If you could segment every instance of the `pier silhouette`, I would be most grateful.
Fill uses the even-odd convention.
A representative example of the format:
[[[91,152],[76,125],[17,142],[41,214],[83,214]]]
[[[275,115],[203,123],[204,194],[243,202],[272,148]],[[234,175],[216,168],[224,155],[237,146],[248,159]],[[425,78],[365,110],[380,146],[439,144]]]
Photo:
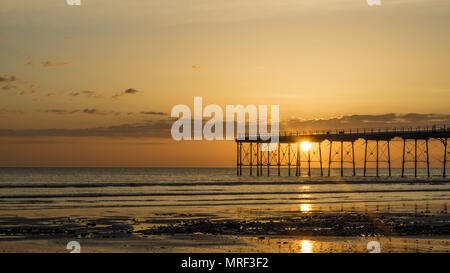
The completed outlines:
[[[265,168],[269,177],[271,168],[276,168],[279,177],[281,173],[281,168],[286,166],[290,177],[293,168],[297,177],[301,175],[302,164],[307,164],[308,176],[311,176],[311,163],[315,162],[319,163],[320,175],[324,175],[324,163],[328,165],[328,176],[330,176],[332,165],[336,163],[340,165],[340,175],[344,176],[344,163],[351,163],[353,176],[356,176],[355,142],[359,140],[364,140],[364,163],[363,176],[367,175],[367,163],[372,162],[376,164],[376,176],[379,176],[380,163],[388,166],[388,176],[392,176],[391,167],[392,163],[391,156],[391,143],[393,139],[399,139],[403,142],[402,153],[402,169],[401,176],[405,177],[406,162],[414,162],[414,176],[417,177],[418,163],[426,163],[427,169],[427,176],[430,177],[430,163],[429,140],[438,140],[441,144],[443,158],[442,163],[442,176],[446,178],[447,150],[447,145],[450,134],[450,126],[444,125],[434,126],[388,128],[367,128],[320,130],[284,133],[279,136],[279,144],[274,149],[268,150],[271,140],[259,135],[240,135],[236,138],[237,150],[236,164],[237,168],[237,175],[241,177],[243,167],[249,169],[249,175],[253,175],[255,168],[257,176],[262,176]],[[328,161],[324,162],[322,154],[323,142],[328,142]],[[307,159],[302,161],[301,156],[302,149],[300,143],[306,142],[309,148],[302,152],[307,153]],[[369,159],[368,149],[369,143],[374,143],[376,148],[371,154],[375,159]],[[419,159],[419,152],[425,153],[425,159]],[[315,148],[314,159],[310,153],[313,147]],[[383,158],[380,156],[382,152],[387,154]],[[335,153],[331,153],[337,147],[338,151]],[[411,155],[411,159],[407,158],[406,154]],[[409,150],[406,145],[412,146]]]

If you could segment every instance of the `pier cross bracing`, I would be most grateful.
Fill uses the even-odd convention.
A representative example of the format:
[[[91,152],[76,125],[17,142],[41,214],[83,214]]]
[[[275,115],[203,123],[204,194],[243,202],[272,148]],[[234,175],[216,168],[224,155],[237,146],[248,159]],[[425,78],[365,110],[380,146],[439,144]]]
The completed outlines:
[[[242,176],[243,168],[247,168],[249,175],[263,176],[265,172],[268,177],[274,167],[279,177],[281,173],[281,168],[287,168],[288,175],[300,176],[303,166],[307,164],[307,174],[311,177],[311,163],[315,162],[319,163],[320,175],[324,176],[324,168],[327,167],[327,175],[330,176],[332,164],[340,164],[340,175],[344,176],[344,163],[352,165],[352,175],[356,177],[355,141],[364,140],[364,163],[363,176],[367,175],[367,163],[371,162],[376,164],[376,176],[379,176],[380,165],[384,164],[388,169],[388,175],[391,176],[391,143],[394,138],[399,138],[402,142],[402,168],[401,177],[405,176],[406,163],[414,163],[414,176],[417,177],[418,163],[426,163],[428,177],[430,177],[430,164],[429,141],[433,139],[438,140],[442,149],[442,176],[446,177],[446,169],[448,152],[447,145],[450,134],[450,126],[446,125],[408,128],[366,128],[339,130],[320,130],[299,132],[279,135],[279,145],[275,145],[275,149],[269,151],[261,149],[262,145],[269,145],[270,140],[264,140],[258,135],[253,136],[245,135],[238,136],[236,140],[237,148],[237,175]],[[307,159],[302,160],[301,156],[302,152],[300,146],[301,142],[308,142],[310,147],[307,152]],[[328,152],[328,161],[324,163],[321,152]],[[369,143],[375,144],[375,151],[368,152]],[[323,151],[323,143],[329,141],[328,151]],[[425,159],[418,158],[420,152],[426,154]],[[380,156],[383,152],[384,159]],[[408,160],[407,155],[412,157]]]

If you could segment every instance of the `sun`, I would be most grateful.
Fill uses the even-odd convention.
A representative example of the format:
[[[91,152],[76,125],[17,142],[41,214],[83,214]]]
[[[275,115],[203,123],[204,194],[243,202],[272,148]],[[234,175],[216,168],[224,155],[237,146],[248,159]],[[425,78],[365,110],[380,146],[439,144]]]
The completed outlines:
[[[311,146],[310,142],[306,141],[304,141],[300,143],[300,146],[303,151],[309,151],[311,147]]]

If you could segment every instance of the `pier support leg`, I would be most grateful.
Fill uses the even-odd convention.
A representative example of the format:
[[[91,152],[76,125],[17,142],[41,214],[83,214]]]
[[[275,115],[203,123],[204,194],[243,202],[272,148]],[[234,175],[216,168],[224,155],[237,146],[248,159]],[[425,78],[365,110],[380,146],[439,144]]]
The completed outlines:
[[[279,143],[278,146],[278,163],[277,161],[278,169],[278,176],[282,175],[281,174],[281,168],[280,170],[281,166],[281,143]]]
[[[448,139],[446,138],[445,137],[444,144],[444,153],[443,168],[443,176],[445,179],[446,175],[446,171],[447,155],[447,143]]]
[[[292,175],[291,174],[291,157],[290,153],[291,149],[291,145],[289,142],[288,147],[288,176]]]
[[[239,142],[236,142],[236,168],[237,176],[239,176],[239,164],[240,160],[238,159],[240,159],[239,146]]]
[[[355,160],[354,145],[354,141],[351,142],[352,146],[352,158],[353,172],[353,176],[356,176]]]
[[[253,157],[252,159],[253,154],[253,150],[252,143],[250,143],[249,158],[249,165],[250,169],[249,167],[250,176],[252,176],[252,171],[253,159],[252,161]]]
[[[258,148],[259,150],[259,155],[260,153],[259,160],[260,158],[259,167],[260,171],[259,172],[260,176],[263,176],[263,156],[262,143],[260,143]]]
[[[328,168],[328,176],[330,176],[331,165],[332,157],[332,145],[333,141],[330,141],[329,155]]]
[[[239,143],[239,176],[242,176],[242,143]]]
[[[269,148],[268,146],[267,157],[267,175],[269,178],[270,174],[270,153]]]
[[[259,159],[260,157],[259,164],[259,172],[260,176],[263,176],[263,156],[262,145],[264,144],[260,143],[258,148],[260,156]]]
[[[297,148],[296,161],[296,176],[300,176],[300,149],[299,142],[296,143]]]
[[[390,142],[388,139],[387,143],[388,153],[388,160],[389,176],[391,176],[391,163],[390,148]]]
[[[402,155],[403,153],[402,158],[402,173],[401,177],[404,177],[405,163],[405,155],[406,143],[406,139],[403,139],[403,151]]]
[[[257,172],[257,176],[260,176],[260,162],[259,149],[260,151],[259,147],[259,143],[256,143],[256,164]]]
[[[260,151],[259,149],[260,155],[260,176],[263,176],[263,154],[262,145],[261,143],[259,147]]]
[[[321,142],[318,143],[319,147],[319,152],[320,168],[320,172],[321,176],[323,176],[322,161],[322,157],[321,146]]]
[[[427,169],[427,176],[430,177],[430,171],[429,156],[429,147],[428,143],[429,141],[430,140],[426,139],[426,153]]]
[[[367,158],[367,151],[368,141],[366,138],[365,143],[365,149],[364,164],[364,168],[363,175],[365,178],[366,174]]]
[[[414,176],[417,177],[417,139],[415,139],[414,146],[415,144],[414,149]]]
[[[379,174],[379,142],[380,141],[376,140],[376,175],[378,178]]]
[[[311,176],[311,146],[310,149],[308,151],[308,176]]]
[[[345,142],[341,141],[341,159],[340,157],[341,163],[341,176],[343,176],[343,155],[344,157],[343,150],[343,143]]]

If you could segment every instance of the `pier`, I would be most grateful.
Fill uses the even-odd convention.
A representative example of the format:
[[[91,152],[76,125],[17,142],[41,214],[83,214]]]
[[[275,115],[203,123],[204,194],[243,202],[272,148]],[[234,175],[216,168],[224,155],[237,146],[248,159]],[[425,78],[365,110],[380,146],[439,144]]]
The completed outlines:
[[[392,176],[391,143],[394,138],[402,141],[402,167],[401,176],[405,177],[405,171],[408,167],[407,162],[414,165],[414,176],[417,177],[418,163],[426,164],[428,178],[430,175],[430,159],[429,144],[430,140],[438,140],[442,149],[442,177],[447,177],[446,170],[448,153],[447,146],[450,135],[450,126],[445,125],[421,127],[380,128],[362,128],[339,130],[319,130],[285,133],[279,136],[279,144],[270,151],[261,148],[270,145],[270,140],[264,140],[259,136],[240,135],[235,141],[237,145],[236,171],[238,176],[242,176],[244,167],[250,176],[254,175],[261,176],[265,175],[270,176],[271,169],[276,169],[277,175],[281,176],[281,168],[287,168],[288,175],[300,176],[305,163],[307,175],[311,177],[311,164],[315,162],[319,164],[320,175],[324,177],[326,168],[326,175],[330,176],[332,167],[336,165],[340,166],[340,175],[344,176],[344,164],[351,166],[353,176],[356,176],[355,142],[361,139],[364,143],[364,158],[358,160],[364,160],[363,176],[367,175],[367,163],[375,163],[376,176],[379,176],[381,167],[387,168],[388,176]],[[323,152],[328,153],[328,160],[324,163]],[[324,151],[324,142],[329,142],[328,150]],[[301,154],[306,155],[307,159],[302,159]],[[419,154],[424,154],[426,158],[420,158]],[[302,149],[304,144],[307,149]]]

